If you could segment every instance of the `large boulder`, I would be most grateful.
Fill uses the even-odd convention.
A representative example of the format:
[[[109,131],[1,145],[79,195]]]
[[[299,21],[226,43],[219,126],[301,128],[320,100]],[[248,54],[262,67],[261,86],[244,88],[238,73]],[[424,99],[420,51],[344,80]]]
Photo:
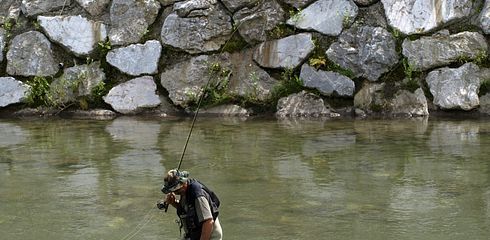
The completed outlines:
[[[111,89],[107,95],[103,98],[105,102],[111,105],[113,109],[120,113],[125,114],[135,114],[147,108],[153,108],[158,106],[162,103],[157,93],[157,87],[154,81],[153,77],[147,76],[143,76],[118,85]]]
[[[89,54],[96,49],[98,42],[105,41],[107,36],[106,27],[103,23],[89,20],[81,16],[56,16],[54,17],[38,16],[37,20],[39,24],[43,29],[51,40],[60,44],[77,56],[84,56]]]
[[[22,0],[22,2],[21,9],[24,14],[24,15],[29,16],[29,17],[51,12],[60,10],[71,5],[72,0],[52,0],[48,1],[44,0]]]
[[[355,3],[350,0],[319,0],[310,5],[306,8],[290,18],[286,23],[300,29],[317,31],[325,35],[334,36],[338,36],[342,31],[344,27],[352,24],[358,13],[358,8]]]
[[[76,0],[80,6],[81,6],[89,13],[93,16],[97,16],[102,15],[107,8],[111,0]]]
[[[458,0],[448,0],[444,1],[436,0],[381,0],[384,6],[386,16],[390,25],[403,33],[408,35],[413,34],[422,34],[433,30],[453,21],[469,17],[471,14],[473,5],[476,1]]]
[[[160,9],[160,3],[155,0],[147,0],[143,1],[135,0],[113,0],[110,9],[111,28],[109,32],[109,39],[112,45],[125,45],[134,43],[138,43],[147,32],[150,25],[155,21]]]
[[[0,108],[7,106],[11,104],[20,103],[26,99],[29,93],[29,86],[19,81],[12,77],[0,77]]]
[[[289,36],[282,39],[265,42],[256,47],[253,58],[261,66],[267,68],[279,68],[290,69],[295,68],[301,64],[309,55],[315,47],[311,33],[300,33],[300,34]]]
[[[182,107],[186,107],[191,103],[197,101],[203,92],[204,88],[210,80],[210,87],[218,85],[229,80],[229,74],[231,74],[231,67],[229,55],[226,53],[221,55],[201,55],[190,59],[190,60],[175,64],[162,73],[160,78],[162,86],[168,91],[169,97],[174,104]]]
[[[354,107],[360,109],[369,113],[370,112],[381,110],[381,109],[386,104],[384,94],[385,83],[371,83],[367,82],[356,94],[354,98]]]
[[[402,45],[403,49],[403,54],[408,60],[409,66],[415,70],[422,71],[437,67],[448,65],[453,62],[456,62],[462,59],[472,60],[482,56],[487,53],[488,47],[485,36],[477,32],[461,32],[453,35],[439,34],[414,40],[405,39]]]
[[[405,116],[410,117],[421,116],[425,116],[429,115],[428,109],[428,105],[427,100],[422,89],[418,88],[415,92],[411,92],[406,90],[401,90],[396,93],[393,99],[389,101],[390,110],[392,114]]]
[[[50,86],[50,94],[53,98],[52,100],[54,105],[61,106],[68,103],[73,102],[80,96],[88,96],[92,95],[93,90],[106,79],[105,74],[100,66],[100,62],[94,62],[90,64],[76,66],[65,69],[62,75],[53,81]]]
[[[57,73],[58,69],[58,63],[55,62],[50,42],[42,33],[35,31],[31,31],[17,35],[12,41],[7,52],[7,74],[15,76],[51,76]]]
[[[157,73],[158,69],[158,62],[161,55],[162,47],[159,41],[154,40],[150,40],[143,44],[135,44],[125,47],[119,48],[109,51],[106,57],[107,62],[121,71],[127,74],[134,76],[138,76],[144,74],[153,74]]]
[[[253,61],[253,50],[246,50],[244,51],[235,53],[230,56],[231,68],[232,72],[228,86],[228,91],[230,94],[240,96],[244,98],[256,101],[265,101],[270,95],[273,88],[279,84],[279,82],[273,78]]]
[[[198,53],[215,51],[220,49],[227,41],[230,37],[233,29],[231,22],[231,18],[223,7],[219,4],[217,0],[212,0],[203,2],[198,0],[190,0],[180,3],[174,3],[174,12],[167,16],[162,27],[161,34],[162,43],[181,49],[189,53]]]
[[[314,94],[303,91],[302,92],[293,94],[287,97],[282,98],[278,101],[276,115],[278,118],[297,117],[327,117],[331,116],[331,111],[326,107],[324,102],[321,98]]]
[[[349,78],[340,74],[335,72],[318,70],[312,67],[307,64],[304,64],[301,69],[300,77],[305,87],[314,88],[318,90],[322,94],[326,96],[330,96],[335,95],[346,97],[353,97],[355,86],[354,82]]]
[[[245,7],[238,11],[233,15],[233,20],[234,20],[240,34],[244,39],[246,41],[251,44],[254,44],[258,42],[262,42],[267,40],[267,32],[275,28],[280,23],[284,22],[285,18],[285,12],[278,3],[274,0],[265,1],[261,4],[252,8]]]
[[[354,27],[342,33],[337,42],[332,44],[326,53],[329,59],[342,67],[350,70],[354,73],[355,77],[363,77],[371,81],[377,81],[382,74],[389,71],[393,66],[397,64],[399,57],[396,51],[396,43],[394,37],[386,30],[380,27],[362,26],[364,27]]]
[[[470,110],[476,108],[479,104],[478,92],[481,84],[480,69],[478,66],[472,63],[467,63],[458,68],[448,68],[448,67],[437,69],[429,73],[426,79],[426,81],[434,98],[433,103],[442,109],[455,109]]]

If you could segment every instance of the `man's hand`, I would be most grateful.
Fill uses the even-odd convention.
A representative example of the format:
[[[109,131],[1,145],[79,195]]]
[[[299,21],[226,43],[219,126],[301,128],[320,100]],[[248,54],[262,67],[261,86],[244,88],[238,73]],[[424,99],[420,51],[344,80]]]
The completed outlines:
[[[176,201],[175,194],[172,192],[166,195],[166,197],[165,202],[172,205],[176,203]]]

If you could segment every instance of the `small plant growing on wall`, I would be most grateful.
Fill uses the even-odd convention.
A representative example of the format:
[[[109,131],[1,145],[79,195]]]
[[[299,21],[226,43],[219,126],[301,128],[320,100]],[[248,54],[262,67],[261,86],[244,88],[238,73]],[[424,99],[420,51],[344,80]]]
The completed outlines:
[[[48,95],[48,94],[50,87],[50,81],[45,77],[39,77],[37,76],[32,79],[26,82],[30,86],[30,90],[27,96],[26,101],[28,105],[32,107],[45,106],[49,106],[50,104],[50,99]]]

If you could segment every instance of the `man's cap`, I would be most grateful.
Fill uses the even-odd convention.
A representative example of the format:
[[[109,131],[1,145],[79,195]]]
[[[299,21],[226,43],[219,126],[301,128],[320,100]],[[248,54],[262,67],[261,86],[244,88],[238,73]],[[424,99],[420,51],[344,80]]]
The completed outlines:
[[[173,170],[168,171],[164,178],[164,184],[161,190],[162,192],[166,194],[179,190],[187,180],[189,173],[186,171],[179,171],[175,169],[171,169]]]

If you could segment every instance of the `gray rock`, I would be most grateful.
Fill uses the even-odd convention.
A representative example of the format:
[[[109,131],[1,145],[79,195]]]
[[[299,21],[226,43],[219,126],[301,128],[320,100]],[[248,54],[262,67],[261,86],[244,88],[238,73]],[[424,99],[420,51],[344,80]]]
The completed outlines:
[[[188,61],[176,64],[161,74],[161,84],[169,92],[169,97],[175,105],[186,107],[193,102],[197,102],[202,93],[204,88],[209,80],[213,82],[210,86],[218,85],[223,81],[228,81],[229,73],[231,73],[231,67],[229,57],[227,53],[220,55],[203,55],[192,58]],[[222,76],[223,80],[212,73],[212,68],[216,68],[220,72],[225,72],[227,76]]]
[[[135,44],[125,47],[116,49],[109,51],[106,57],[107,62],[121,71],[127,74],[134,76],[138,76],[144,74],[153,74],[157,73],[158,69],[158,62],[161,55],[162,47],[159,41],[154,40],[150,40],[143,44]]]
[[[251,44],[254,44],[258,42],[262,42],[267,40],[267,32],[275,28],[280,23],[284,22],[285,18],[285,12],[278,3],[274,0],[270,0],[263,3],[253,8],[243,8],[235,13],[233,16],[233,18],[240,34],[244,39],[246,41]]]
[[[377,81],[382,74],[390,70],[391,67],[397,64],[399,58],[397,53],[395,40],[391,34],[386,30],[380,27],[363,26],[358,28],[354,27],[342,33],[337,42],[332,44],[326,53],[329,59],[344,68],[349,69],[354,73],[355,77],[364,77],[371,81]]]
[[[231,105],[222,105],[206,109],[203,109],[203,110],[199,112],[205,115],[210,115],[227,116],[248,117],[252,113],[248,110],[244,108],[237,105],[235,105],[229,104]]]
[[[152,77],[148,76],[136,78],[124,83],[118,85],[111,89],[108,94],[104,97],[104,101],[112,106],[117,112],[125,114],[134,114],[139,112],[146,108],[152,108],[156,107],[161,104],[160,98],[156,92],[157,91],[157,87]]]
[[[283,0],[283,2],[296,8],[296,9],[300,9],[315,1],[316,0]]]
[[[209,8],[205,9],[200,9],[195,12],[190,11],[188,14],[189,17],[181,17],[176,13],[172,13],[166,17],[161,32],[161,37],[162,43],[181,49],[189,53],[199,53],[219,50],[223,44],[224,45],[231,35],[232,29],[231,18],[220,5],[217,3],[213,5],[209,5]],[[185,13],[184,9],[180,8],[182,12]]]
[[[60,10],[60,11],[65,7],[67,7],[71,5],[71,0],[52,0],[48,1],[44,0],[22,0],[22,2],[21,9],[24,14],[25,15],[29,17],[38,15],[51,12]]]
[[[7,106],[11,104],[20,103],[24,101],[28,97],[30,87],[20,81],[19,81],[12,77],[0,77],[0,108]]]
[[[232,12],[234,12],[244,7],[252,7],[257,5],[258,3],[259,5],[260,0],[222,0],[222,1],[226,8]]]
[[[51,40],[60,44],[77,56],[84,56],[89,54],[95,50],[98,42],[105,41],[107,36],[106,27],[103,23],[91,21],[81,16],[58,16],[52,17],[38,16],[37,21]]]
[[[428,109],[428,105],[427,100],[422,89],[418,88],[414,93],[406,90],[401,90],[396,93],[394,98],[390,101],[392,114],[399,115],[404,115],[408,117],[423,116],[428,116],[429,114]]]
[[[0,24],[4,24],[7,20],[12,19],[16,21],[17,21],[18,18],[20,14],[20,10],[21,2],[18,0],[1,0],[0,3]]]
[[[431,92],[434,98],[433,103],[443,109],[455,109],[470,110],[477,107],[479,104],[478,92],[480,87],[481,81],[479,72],[481,71],[478,66],[472,63],[467,63],[458,68],[440,68],[429,73],[426,79]]]
[[[239,96],[256,101],[265,101],[270,95],[273,88],[279,84],[279,82],[273,78],[265,71],[258,66],[252,59],[253,54],[253,50],[245,50],[245,51],[232,54],[230,57],[232,72],[229,84],[228,85],[228,90],[230,94]]]
[[[453,35],[440,35],[425,37],[412,41],[408,39],[405,39],[402,45],[403,49],[403,55],[407,57],[408,62],[413,69],[421,71],[437,67],[448,65],[453,62],[457,62],[461,59],[466,59],[471,60],[475,59],[483,54],[486,54],[488,47],[485,37],[479,33],[475,32],[461,32]]]
[[[453,21],[459,20],[468,17],[471,13],[472,8],[474,1],[460,0],[433,1],[421,0],[381,0],[384,6],[386,16],[390,25],[403,33],[408,35],[426,33]]]
[[[53,97],[52,101],[54,105],[59,106],[76,101],[76,98],[83,96],[91,96],[93,89],[103,82],[106,78],[104,73],[100,66],[100,62],[94,62],[90,64],[76,66],[65,69],[63,75],[53,81],[50,86],[50,92]]]
[[[12,41],[7,52],[7,74],[15,76],[51,76],[57,73],[58,69],[58,63],[55,62],[49,40],[41,33],[36,31],[30,31],[16,36]]]
[[[276,117],[280,118],[295,117],[321,117],[330,116],[331,112],[325,105],[323,99],[314,94],[303,91],[302,92],[290,95],[290,96],[282,98],[278,101],[277,108]]]
[[[480,105],[479,112],[488,115],[490,115],[490,93],[488,93],[478,99],[480,100]]]
[[[301,69],[300,77],[302,80],[305,87],[314,88],[324,95],[331,96],[335,93],[339,96],[349,97],[353,97],[355,86],[354,82],[349,78],[340,74],[335,72],[318,70],[312,67],[307,64],[304,64]]]
[[[260,66],[268,68],[283,68],[290,69],[295,68],[301,64],[309,55],[315,47],[312,39],[312,35],[308,33],[303,33],[291,36],[282,39],[265,42],[259,45],[255,50],[253,58]]]
[[[111,28],[109,32],[109,39],[112,45],[123,45],[135,43],[138,43],[147,32],[149,27],[155,20],[158,14],[160,7],[160,3],[155,0],[147,0],[143,1],[137,0],[113,0],[110,9]]]
[[[317,31],[325,35],[336,36],[340,34],[345,26],[352,24],[358,13],[358,8],[355,3],[350,0],[318,0],[288,20],[286,23],[300,29]]]
[[[490,34],[490,1],[485,1],[483,8],[481,11],[479,18],[479,24],[481,28],[485,34]]]
[[[88,12],[93,16],[97,16],[102,15],[107,8],[111,0],[76,0],[80,6],[81,6]]]
[[[2,28],[1,30],[0,28],[0,62],[3,62],[4,57],[3,53],[7,42],[7,35],[6,31]]]
[[[355,3],[361,6],[368,6],[373,4],[379,2],[379,0],[353,0]]]
[[[385,29],[389,29],[389,26],[386,19],[384,10],[383,6],[380,1],[376,3],[367,7],[363,7],[359,8],[359,11],[355,22],[354,25],[363,25],[377,27],[381,27]]]
[[[369,113],[374,109],[385,106],[385,101],[384,97],[383,92],[385,85],[385,83],[378,84],[372,83],[366,83],[359,92],[357,92],[354,98],[354,107],[355,107]]]

